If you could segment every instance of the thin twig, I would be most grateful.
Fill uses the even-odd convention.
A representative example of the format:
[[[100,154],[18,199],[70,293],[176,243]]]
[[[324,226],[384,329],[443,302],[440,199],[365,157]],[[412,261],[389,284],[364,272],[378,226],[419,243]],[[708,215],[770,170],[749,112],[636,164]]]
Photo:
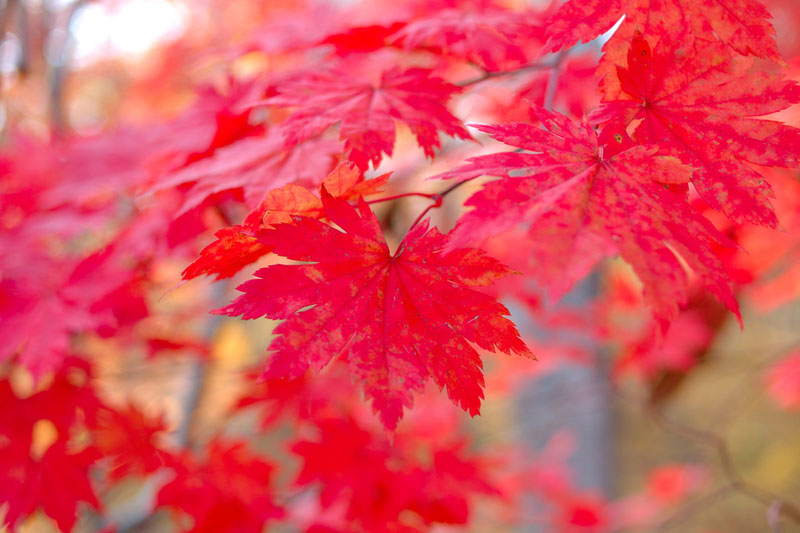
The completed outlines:
[[[31,63],[31,39],[30,16],[28,8],[23,0],[17,1],[17,32],[20,43],[20,51],[17,60],[16,68],[19,75],[24,77],[30,73]]]
[[[456,83],[457,87],[467,87],[492,79],[516,74],[527,71],[548,69],[553,67],[553,64],[549,63],[535,62],[517,68],[504,71],[486,71],[481,75],[471,79]]]
[[[192,448],[191,437],[197,414],[197,409],[202,399],[207,379],[208,369],[208,361],[202,357],[197,357],[192,360],[192,364],[187,373],[189,384],[181,406],[182,418],[176,431],[176,441],[181,447]],[[204,333],[207,342],[212,342],[218,333],[224,317],[220,315],[210,315]],[[211,288],[212,298],[215,303],[224,305],[229,282],[214,283]]]
[[[70,29],[71,23],[79,12],[84,6],[87,0],[75,0],[67,9],[63,27],[63,37],[58,47],[57,54],[54,58],[50,58],[49,87],[49,105],[52,131],[59,136],[67,131],[68,126],[64,110],[64,91],[73,53],[75,38]],[[50,33],[51,39],[57,28],[51,28]]]
[[[554,100],[557,89],[562,64],[565,58],[568,53],[569,49],[564,49],[557,54],[550,72],[544,100],[544,108],[549,111],[552,110]]]
[[[715,433],[690,426],[668,418],[655,406],[649,404],[648,412],[656,423],[666,431],[688,438],[712,448],[716,453],[724,475],[729,482],[730,487],[741,494],[768,507],[775,505],[778,501],[780,513],[800,525],[800,509],[779,496],[769,491],[745,481],[733,462],[731,455],[724,438]]]
[[[198,408],[206,391],[208,372],[208,361],[202,357],[196,357],[192,362],[187,372],[188,387],[181,401],[181,418],[175,431],[175,440],[177,445],[186,449],[193,449],[192,434],[197,418]],[[152,497],[141,499],[138,507],[125,517],[124,523],[118,523],[118,517],[108,516],[104,518],[104,525],[116,524],[120,532],[131,531],[143,525],[153,516],[154,510],[153,498],[160,488],[159,482],[164,483],[165,479],[160,481],[157,474],[148,478],[148,483],[155,484]],[[224,317],[220,315],[209,315],[204,334],[209,343],[217,336]],[[222,282],[213,285],[211,291],[212,299],[217,303],[224,303],[230,283]]]
[[[734,487],[730,484],[726,484],[697,499],[682,507],[673,514],[663,520],[656,526],[654,531],[659,532],[666,531],[686,521],[697,512],[704,509],[728,496],[734,491]]]
[[[422,197],[429,199],[434,199],[439,195],[436,193],[409,192],[386,197],[384,197],[372,200],[366,201],[367,204],[373,204],[385,202],[403,198],[415,196]]]

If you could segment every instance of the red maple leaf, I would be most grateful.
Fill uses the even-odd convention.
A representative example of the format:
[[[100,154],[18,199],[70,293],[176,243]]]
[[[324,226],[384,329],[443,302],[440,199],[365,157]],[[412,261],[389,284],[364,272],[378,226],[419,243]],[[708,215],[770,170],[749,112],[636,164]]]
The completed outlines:
[[[320,198],[307,188],[296,184],[289,184],[280,188],[269,191],[257,209],[246,218],[243,224],[218,230],[215,234],[216,239],[202,250],[199,257],[183,271],[182,276],[185,280],[192,279],[201,275],[216,275],[216,279],[229,278],[270,251],[270,247],[262,243],[257,237],[264,227],[272,224],[291,222],[291,215],[300,215],[313,218],[324,218],[324,210]],[[353,163],[346,161],[339,164],[321,183],[320,188],[335,197],[352,199],[379,193],[391,174],[386,174],[366,181],[363,172],[359,171]]]
[[[769,20],[771,15],[764,5],[757,0],[570,0],[562,5],[545,23],[548,40],[543,51],[549,52],[574,45],[579,41],[588,42],[608,30],[625,14],[625,18],[616,35],[606,44],[604,50],[615,58],[623,42],[631,37],[636,29],[644,29],[653,34],[670,34],[675,32],[675,28],[689,29],[693,33],[707,41],[720,41],[739,53],[780,61],[780,57],[774,38],[775,32]]]
[[[662,36],[654,49],[641,33],[629,44],[627,68],[617,67],[617,77],[606,82],[607,90],[620,95],[612,101],[606,100],[602,107],[590,116],[594,123],[621,119],[626,124],[635,122],[634,139],[644,144],[658,144],[661,154],[674,156],[695,168],[692,182],[703,199],[712,207],[723,211],[737,222],[748,222],[776,227],[777,219],[768,198],[775,195],[763,176],[749,165],[797,167],[800,150],[800,130],[777,122],[752,118],[781,110],[800,100],[800,87],[792,81],[784,81],[782,75],[758,71],[747,73],[753,60],[725,54],[718,45],[694,42],[689,36]]]
[[[202,275],[214,275],[217,280],[230,278],[246,266],[256,261],[261,257],[269,253],[270,248],[262,244],[252,235],[260,229],[260,222],[257,217],[254,222],[249,216],[244,224],[218,230],[215,234],[215,240],[203,248],[197,258],[181,272],[184,280],[189,280]]]
[[[664,326],[687,299],[687,275],[677,256],[681,257],[708,288],[738,316],[738,308],[722,264],[712,251],[712,244],[728,240],[681,198],[663,185],[685,183],[690,179],[691,169],[672,157],[657,156],[656,146],[635,146],[622,129],[609,125],[599,137],[587,123],[579,125],[562,115],[533,108],[546,130],[524,123],[476,127],[501,142],[536,153],[500,153],[471,158],[469,163],[438,177],[468,179],[482,175],[502,176],[499,180],[487,184],[466,203],[476,208],[465,215],[454,232],[455,243],[485,238],[524,223],[529,224],[533,256],[539,267],[539,278],[560,295],[590,270],[599,259],[616,252],[632,266],[643,283],[645,297]]]
[[[340,138],[345,141],[346,157],[362,168],[367,168],[370,163],[376,168],[384,154],[392,156],[395,139],[395,120],[405,123],[409,127],[427,156],[433,157],[435,148],[440,147],[439,130],[456,138],[471,139],[470,135],[459,120],[448,111],[444,103],[460,89],[436,76],[429,69],[396,67],[382,72],[377,82],[372,81],[373,75],[365,73],[363,77],[354,77],[353,72],[342,69],[303,73],[277,86],[278,95],[263,102],[270,105],[296,108],[283,124],[287,146],[292,146],[319,134],[334,124],[340,123]]]
[[[441,2],[441,6],[433,6],[434,2],[425,2],[421,6],[422,15],[409,22],[392,37],[391,41],[406,49],[425,49],[438,54],[451,56],[474,63],[490,71],[510,69],[525,63],[527,59],[525,44],[539,36],[540,29],[533,22],[539,22],[532,11],[514,11],[491,1]]]
[[[193,517],[195,523],[190,531],[194,533],[262,533],[266,521],[283,516],[283,511],[272,500],[271,478],[274,467],[260,457],[247,450],[244,442],[223,442],[216,440],[207,445],[207,458],[201,460],[187,453],[176,466],[176,477],[158,491],[158,505],[174,507]]]
[[[256,207],[269,190],[293,182],[316,184],[320,177],[330,170],[341,147],[339,143],[331,140],[316,138],[290,148],[285,148],[280,130],[276,128],[263,137],[248,137],[218,149],[212,155],[187,166],[160,180],[152,190],[156,191],[178,187],[187,188],[182,205],[177,214],[182,214],[200,205],[209,198],[224,191],[242,190],[245,202],[251,208]]]
[[[278,422],[289,422],[300,424],[310,420],[325,419],[345,416],[355,410],[354,403],[361,401],[357,388],[352,381],[346,363],[339,361],[331,364],[322,375],[313,376],[307,373],[297,378],[274,378],[258,380],[259,375],[264,372],[261,368],[250,374],[247,387],[234,407],[240,409],[258,406],[260,413],[261,427],[266,429]]]
[[[132,404],[120,410],[103,409],[99,411],[97,423],[92,430],[92,440],[103,456],[110,459],[109,475],[114,481],[131,474],[140,475],[150,474],[167,465],[170,460],[170,455],[159,447],[157,439],[159,433],[165,431],[166,427],[163,417],[150,418]]]
[[[350,27],[346,31],[330,35],[319,43],[333,46],[337,54],[343,56],[354,53],[374,52],[388,46],[388,38],[406,25],[402,22],[396,22],[385,25],[375,25]]]
[[[17,396],[7,379],[0,382],[0,402],[4,407],[0,414],[0,501],[9,504],[2,523],[13,527],[40,508],[57,523],[61,531],[70,532],[76,520],[78,504],[84,502],[95,508],[100,506],[90,482],[89,469],[100,456],[95,448],[75,449],[70,438],[84,428],[79,422],[92,423],[100,403],[93,390],[85,381],[90,377],[87,363],[75,358],[69,358],[62,369],[56,374],[50,387],[25,398]],[[34,439],[35,428],[45,420],[51,429],[52,441],[46,436]]]
[[[290,259],[313,263],[300,265],[275,265],[256,271],[256,278],[238,287],[244,294],[218,313],[250,319],[263,316],[286,321],[275,330],[278,336],[269,347],[274,353],[265,377],[299,377],[310,367],[318,371],[340,353],[345,354],[352,372],[364,382],[365,389],[386,428],[394,429],[405,407],[413,405],[413,392],[419,392],[429,376],[442,388],[446,387],[450,398],[474,416],[479,411],[483,382],[481,359],[469,341],[489,350],[530,355],[513,324],[504,316],[510,312],[489,296],[470,287],[490,285],[493,280],[510,274],[510,270],[475,249],[460,249],[444,254],[449,238],[421,223],[411,229],[394,254],[390,253],[374,214],[362,200],[356,210],[343,200],[324,195],[322,200],[327,218],[343,229],[344,233],[314,218],[294,216],[294,225],[279,224],[258,237],[276,253]]]
[[[75,524],[78,504],[84,502],[97,509],[101,506],[92,489],[88,469],[100,457],[93,448],[75,452],[69,450],[62,440],[50,446],[39,459],[32,457],[28,450],[13,446],[0,446],[0,501],[8,503],[8,510],[4,518],[4,524],[13,527],[22,519],[30,515],[39,507],[56,522],[61,531],[69,532]]]
[[[335,525],[345,531],[427,531],[420,526],[436,523],[461,524],[467,523],[470,512],[470,497],[475,494],[496,496],[498,491],[488,480],[484,466],[478,458],[469,456],[462,446],[429,441],[422,444],[410,435],[408,441],[416,445],[409,447],[397,443],[393,445],[386,439],[366,431],[351,418],[321,420],[318,424],[319,438],[314,440],[300,440],[292,445],[292,452],[301,458],[302,466],[295,483],[300,486],[320,484],[319,505],[326,513],[315,513],[322,516],[334,514],[336,524],[318,523],[317,527]],[[331,450],[337,450],[336,461],[331,461]]]
[[[51,371],[58,369],[69,353],[71,334],[114,326],[117,322],[113,298],[117,290],[131,282],[137,273],[123,267],[123,256],[113,245],[78,260],[53,259],[41,251],[31,242],[20,248],[11,243],[12,239],[19,236],[10,232],[9,239],[0,239],[0,245],[15,251],[0,258],[0,268],[4,279],[0,280],[0,361],[13,357],[38,378]]]

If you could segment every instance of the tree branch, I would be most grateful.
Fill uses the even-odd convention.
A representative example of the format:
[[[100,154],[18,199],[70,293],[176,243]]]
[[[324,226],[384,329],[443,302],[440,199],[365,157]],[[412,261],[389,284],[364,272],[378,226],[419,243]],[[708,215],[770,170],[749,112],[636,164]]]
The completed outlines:
[[[544,99],[544,107],[547,111],[552,111],[553,103],[557,89],[562,64],[568,53],[569,49],[564,49],[557,54],[551,69]]]
[[[504,71],[486,71],[481,75],[471,79],[456,83],[455,85],[462,88],[467,87],[492,79],[516,74],[527,71],[548,69],[553,67],[555,63],[534,62],[517,68]]]
[[[800,525],[800,509],[779,496],[746,481],[736,467],[724,438],[710,431],[699,429],[676,421],[666,417],[656,406],[648,405],[648,412],[655,422],[665,431],[688,438],[712,448],[716,453],[724,475],[729,483],[729,487],[741,494],[770,508],[776,505],[777,512]]]
[[[655,527],[654,531],[658,532],[662,532],[672,528],[684,522],[697,512],[727,497],[734,491],[734,487],[730,484],[726,484],[699,498],[682,507],[672,515],[663,520]]]

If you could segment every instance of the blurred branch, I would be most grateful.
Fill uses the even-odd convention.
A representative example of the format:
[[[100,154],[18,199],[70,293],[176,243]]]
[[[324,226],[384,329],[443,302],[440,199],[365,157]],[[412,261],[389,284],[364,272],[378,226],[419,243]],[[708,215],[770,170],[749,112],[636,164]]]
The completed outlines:
[[[743,373],[737,386],[733,387],[729,395],[723,401],[719,402],[719,408],[715,410],[711,417],[715,422],[715,426],[719,428],[731,422],[733,418],[742,413],[747,402],[752,402],[760,392],[753,382],[753,376],[762,373],[771,365],[799,346],[796,341],[776,348],[765,349],[766,355],[758,359]]]
[[[197,409],[201,401],[206,383],[208,371],[208,362],[205,358],[197,357],[192,362],[187,374],[189,384],[181,405],[181,412],[183,416],[176,431],[176,441],[181,447],[192,448],[192,430],[196,420]],[[211,299],[214,303],[213,308],[224,306],[227,302],[226,298],[228,293],[229,281],[215,282],[211,287]],[[221,315],[209,315],[203,336],[208,343],[213,342],[225,317]]]
[[[17,34],[20,44],[20,52],[16,62],[16,66],[17,72],[22,76],[26,76],[30,70],[31,45],[30,38],[29,15],[26,5],[23,0],[16,0],[12,2],[15,8]],[[9,18],[12,16],[9,13]]]
[[[564,60],[569,52],[569,48],[559,51],[553,63],[549,76],[544,99],[544,108],[549,111],[552,111],[553,103],[557,89],[562,65]]]
[[[656,527],[654,531],[659,532],[665,531],[679,525],[688,520],[696,513],[725,498],[734,491],[734,487],[730,484],[726,484],[695,500],[683,506],[673,514],[660,522]]]
[[[0,43],[11,33],[14,19],[16,19],[16,33],[20,43],[20,50],[19,55],[16,59],[16,68],[19,74],[23,76],[29,72],[30,57],[30,36],[27,10],[22,0],[5,0],[0,8]]]
[[[67,77],[69,73],[75,40],[74,36],[70,29],[73,20],[85,4],[87,0],[75,0],[66,10],[63,24],[50,28],[46,55],[49,66],[49,108],[52,130],[57,135],[63,135],[69,127],[64,109],[64,90]],[[55,36],[60,37],[60,41],[56,42]]]
[[[554,65],[550,63],[538,62],[534,62],[517,68],[504,71],[488,71],[484,70],[484,73],[474,78],[457,83],[455,85],[462,88],[477,84],[490,79],[507,76],[527,71],[548,69],[553,67]],[[478,69],[483,67],[476,66]]]
[[[667,417],[656,406],[648,405],[648,412],[654,421],[664,430],[674,434],[679,435],[703,444],[714,450],[721,465],[724,476],[730,482],[727,486],[752,500],[760,503],[771,509],[774,505],[778,514],[775,519],[781,514],[800,525],[800,509],[773,493],[747,482],[735,466],[730,451],[724,438],[717,434],[710,431],[700,429],[678,422]]]
[[[11,17],[15,11],[20,0],[5,0],[0,7],[0,40],[4,38],[9,30],[9,24]]]
[[[208,372],[208,361],[202,357],[195,357],[186,371],[187,386],[180,403],[181,418],[175,431],[175,442],[179,447],[189,449],[193,447],[192,437],[197,418],[198,408],[201,403],[206,387]],[[118,533],[131,531],[145,524],[155,513],[154,500],[162,484],[168,480],[156,473],[147,480],[144,489],[145,495],[136,501],[136,508],[127,512],[124,516],[106,516],[103,520],[105,527],[116,524]],[[211,286],[211,300],[215,303],[214,307],[219,307],[225,304],[229,286],[229,282],[217,282]],[[220,315],[210,315],[207,320],[204,332],[204,336],[208,342],[212,342],[217,335],[224,318]]]

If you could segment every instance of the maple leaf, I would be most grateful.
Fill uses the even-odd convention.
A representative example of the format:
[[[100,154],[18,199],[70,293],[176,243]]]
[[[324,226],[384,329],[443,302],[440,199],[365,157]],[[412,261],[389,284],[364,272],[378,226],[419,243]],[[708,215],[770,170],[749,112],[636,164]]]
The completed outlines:
[[[800,150],[800,130],[777,122],[753,118],[778,111],[800,100],[800,87],[782,76],[761,71],[748,72],[753,60],[722,53],[717,46],[692,42],[688,36],[662,36],[654,50],[643,35],[637,34],[630,44],[627,68],[617,67],[617,78],[607,83],[619,86],[620,97],[612,101],[606,99],[601,107],[589,116],[594,123],[622,119],[625,124],[635,122],[634,139],[644,144],[658,144],[661,154],[674,156],[696,169],[691,180],[701,197],[712,207],[723,211],[734,220],[775,227],[777,220],[769,200],[774,194],[762,175],[749,165],[797,167]]]
[[[316,440],[300,440],[291,446],[291,451],[303,461],[295,483],[298,487],[320,484],[319,505],[326,513],[316,513],[323,516],[344,508],[343,522],[349,523],[346,531],[418,531],[411,524],[422,522],[427,525],[435,523],[465,524],[469,517],[469,498],[474,494],[497,496],[498,490],[486,480],[487,474],[478,458],[469,456],[461,445],[445,445],[435,440],[422,444],[410,434],[408,441],[417,445],[410,447],[399,444],[392,445],[384,438],[371,434],[351,418],[321,419],[317,425],[319,436]],[[337,450],[337,461],[331,461],[331,450]]]
[[[77,507],[82,502],[98,509],[100,505],[90,484],[89,469],[100,456],[95,448],[78,450],[69,445],[71,436],[82,429],[78,422],[93,422],[100,403],[93,390],[86,381],[89,377],[88,364],[76,358],[67,358],[63,367],[54,377],[51,386],[28,397],[18,397],[7,379],[0,381],[0,402],[4,407],[0,414],[0,501],[9,504],[2,522],[12,528],[39,508],[56,521],[61,531],[71,531],[76,519]],[[45,422],[53,430],[35,439],[35,428]]]
[[[201,275],[216,275],[216,279],[229,278],[270,251],[270,247],[265,245],[256,237],[266,224],[268,228],[271,224],[291,222],[291,215],[300,215],[313,218],[323,218],[324,212],[322,202],[312,191],[301,185],[289,184],[280,188],[269,191],[257,209],[246,218],[243,224],[218,230],[215,234],[216,239],[202,250],[199,257],[183,271],[182,276],[185,280],[192,279]],[[364,175],[352,162],[343,161],[320,183],[320,188],[335,197],[350,199],[375,194],[381,191],[389,177],[388,173],[366,181]]]
[[[433,157],[435,148],[440,148],[439,131],[460,139],[471,139],[470,135],[459,120],[448,111],[444,103],[461,89],[435,76],[430,69],[397,67],[382,71],[379,82],[372,82],[370,77],[354,78],[352,73],[341,69],[303,73],[277,86],[278,95],[263,101],[268,105],[297,108],[283,124],[287,146],[292,146],[319,134],[334,124],[340,123],[340,138],[345,141],[346,157],[362,168],[367,168],[371,162],[376,168],[384,155],[392,156],[395,139],[395,120],[405,123],[409,127],[427,156]]]
[[[244,294],[217,313],[250,319],[264,316],[286,321],[275,330],[278,336],[268,348],[274,353],[265,377],[299,377],[310,367],[319,372],[336,355],[344,352],[353,373],[364,381],[365,391],[386,427],[393,429],[402,415],[403,407],[412,407],[413,392],[421,390],[428,376],[441,388],[446,388],[450,398],[474,416],[479,411],[483,382],[480,357],[469,342],[488,350],[530,355],[513,324],[505,316],[510,312],[490,297],[470,287],[490,285],[492,281],[512,272],[474,248],[443,253],[449,238],[423,223],[411,229],[394,254],[390,253],[377,220],[362,199],[356,209],[343,200],[324,195],[322,200],[327,218],[345,232],[308,217],[293,216],[294,225],[279,224],[258,237],[277,254],[295,260],[313,262],[305,265],[275,265],[256,271],[256,278],[238,287]]]
[[[360,400],[357,388],[353,383],[347,365],[342,361],[334,361],[323,374],[313,377],[308,372],[297,378],[279,378],[257,379],[263,372],[263,368],[249,374],[248,387],[233,408],[240,409],[256,406],[260,408],[261,427],[265,429],[278,422],[298,422],[344,416],[355,409],[354,404]]]
[[[636,29],[646,28],[648,33],[659,35],[674,33],[676,28],[684,28],[707,41],[720,41],[742,55],[752,55],[780,62],[780,58],[774,38],[775,32],[769,20],[771,15],[764,5],[757,0],[569,0],[545,21],[547,40],[542,52],[551,52],[574,45],[579,41],[588,42],[608,30],[624,15],[625,19],[615,35],[603,49],[614,57],[623,41],[630,38]]]
[[[130,282],[135,273],[122,268],[122,257],[114,245],[88,255],[80,260],[56,260],[30,246],[0,258],[0,271],[4,272],[0,284],[0,361],[14,357],[37,378],[60,367],[69,351],[71,334],[95,330],[115,323],[113,302],[109,302],[109,295]],[[0,239],[0,245],[12,247],[5,239]],[[36,264],[35,268],[28,265],[26,261]]]
[[[166,427],[163,417],[150,419],[135,406],[129,405],[119,410],[104,409],[99,411],[97,422],[92,429],[92,440],[104,457],[112,459],[108,474],[115,481],[132,474],[143,475],[152,473],[169,464],[171,458],[169,454],[158,447],[157,438],[158,433],[165,431]]]
[[[532,23],[535,19],[535,13],[514,11],[490,1],[471,2],[446,2],[438,9],[426,1],[423,7],[423,15],[409,22],[392,36],[392,42],[406,49],[426,49],[438,54],[448,55],[472,62],[490,71],[510,69],[525,63],[527,59],[525,48],[526,41],[532,41],[539,33],[539,28]]]
[[[198,90],[198,100],[188,114],[205,115],[199,122],[204,126],[214,124],[213,135],[207,145],[195,152],[188,155],[185,163],[189,164],[210,156],[218,149],[246,137],[263,133],[265,129],[264,125],[253,124],[251,116],[252,110],[243,104],[261,96],[264,90],[264,83],[259,80],[238,81],[230,74],[222,91],[213,86],[201,86]]]
[[[40,506],[49,517],[53,518],[61,531],[70,532],[75,524],[78,504],[83,502],[97,509],[100,505],[90,484],[89,468],[100,456],[91,448],[78,452],[70,452],[63,442],[56,442],[48,448],[38,461],[25,450],[24,454],[0,445],[0,501],[8,503],[8,510],[4,519],[5,524],[13,527],[23,518],[29,516]]]
[[[218,230],[215,234],[215,240],[203,248],[198,256],[182,273],[182,279],[189,280],[204,275],[214,275],[217,280],[230,278],[246,266],[256,261],[261,257],[269,253],[270,248],[262,244],[252,235],[260,229],[260,221],[253,224],[247,222],[243,224]]]
[[[232,190],[242,190],[246,204],[251,208],[256,207],[269,190],[293,182],[317,184],[320,176],[326,174],[333,166],[334,158],[341,150],[340,143],[325,139],[311,139],[290,148],[285,148],[280,130],[272,129],[265,137],[248,137],[218,149],[212,155],[180,169],[160,180],[151,190],[156,191],[178,187],[188,188],[177,216],[200,205],[215,194]]]
[[[497,140],[535,153],[498,153],[471,158],[467,164],[438,176],[442,178],[470,179],[482,175],[501,176],[500,180],[488,183],[465,203],[476,208],[463,216],[454,232],[454,243],[483,239],[524,223],[529,224],[532,255],[538,266],[540,280],[552,288],[554,296],[561,295],[605,256],[617,253],[631,265],[644,285],[644,295],[664,327],[687,299],[687,276],[677,256],[681,257],[709,289],[738,316],[738,308],[722,264],[713,252],[712,244],[729,242],[708,221],[663,185],[686,183],[693,170],[672,157],[658,156],[656,146],[635,146],[622,129],[611,123],[599,136],[587,123],[576,124],[567,117],[538,108],[532,108],[546,130],[524,123],[474,126]]]
[[[197,533],[227,532],[234,533],[262,533],[266,521],[283,516],[283,510],[272,501],[272,490],[270,482],[273,470],[272,465],[248,450],[244,442],[226,442],[215,440],[208,445],[206,460],[199,460],[192,455],[186,454],[176,466],[176,477],[160,489],[157,499],[159,505],[177,508],[193,517],[194,525],[190,531]]]
[[[337,54],[342,56],[353,53],[359,53],[376,51],[381,49],[388,45],[388,38],[404,27],[406,23],[400,22],[395,22],[387,25],[379,25],[359,26],[348,28],[345,32],[332,34],[323,39],[320,44],[327,44],[333,46]]]

